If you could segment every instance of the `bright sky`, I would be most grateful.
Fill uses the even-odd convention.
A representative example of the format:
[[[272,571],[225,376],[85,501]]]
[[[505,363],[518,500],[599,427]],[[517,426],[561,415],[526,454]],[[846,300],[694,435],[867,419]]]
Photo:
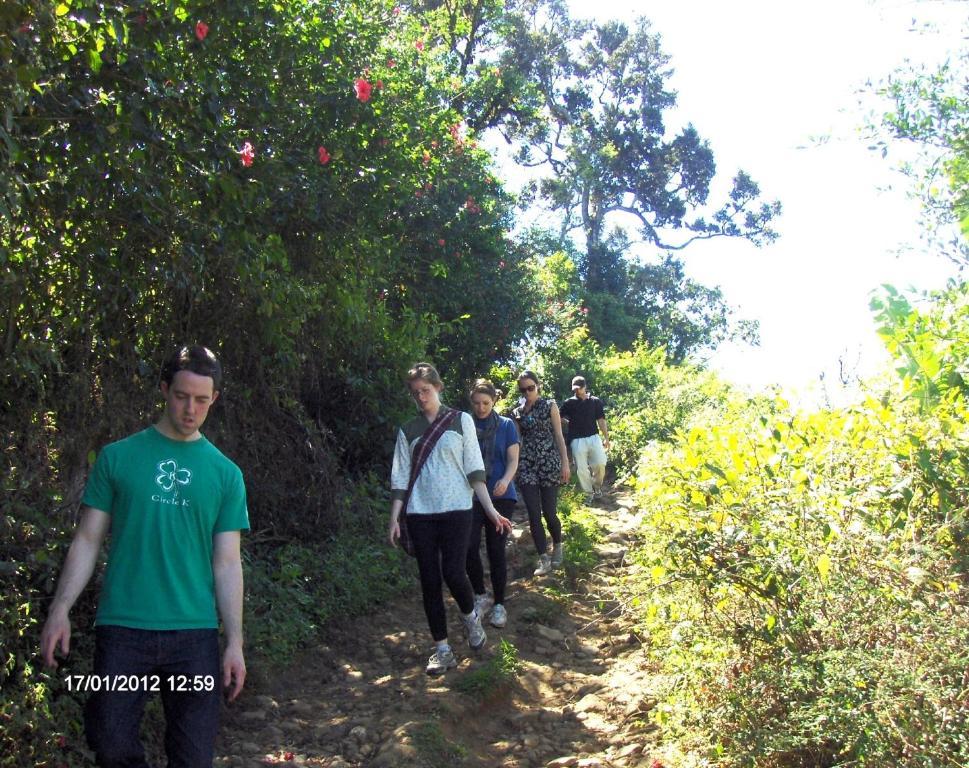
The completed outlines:
[[[809,4],[759,0],[569,0],[574,17],[631,20],[647,14],[671,58],[680,114],[711,142],[720,172],[727,183],[739,167],[751,173],[768,199],[780,198],[784,207],[778,243],[762,248],[724,240],[698,243],[681,253],[692,277],[707,285],[718,285],[742,317],[760,320],[762,346],[719,349],[709,363],[732,381],[758,390],[777,382],[809,403],[818,401],[818,376],[824,371],[830,396],[839,400],[839,358],[853,374],[873,372],[886,360],[868,308],[871,292],[884,283],[923,289],[939,287],[956,271],[950,261],[920,251],[917,206],[903,195],[907,184],[888,161],[868,149],[860,130],[865,118],[859,99],[867,80],[881,81],[906,61],[936,63],[961,44],[969,3],[856,0],[816,0]],[[935,30],[915,32],[911,20],[934,22]]]

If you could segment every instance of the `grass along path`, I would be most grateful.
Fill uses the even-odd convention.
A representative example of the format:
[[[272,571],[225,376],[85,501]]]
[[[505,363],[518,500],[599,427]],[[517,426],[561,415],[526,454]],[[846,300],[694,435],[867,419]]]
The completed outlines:
[[[646,665],[642,641],[621,609],[618,586],[626,551],[639,523],[631,499],[621,494],[608,494],[590,508],[604,531],[596,549],[597,563],[587,575],[568,568],[539,579],[530,576],[536,560],[522,512],[518,515],[509,554],[508,625],[500,630],[486,624],[489,639],[485,650],[474,654],[465,643],[455,605],[448,595],[450,636],[460,665],[440,678],[429,677],[423,670],[431,648],[415,574],[414,591],[376,613],[330,629],[320,646],[306,651],[286,670],[270,679],[255,669],[245,693],[226,713],[215,765],[250,768],[274,765],[331,768],[445,768],[449,766],[528,768],[575,766],[629,768],[652,767],[660,730],[650,721],[652,679]]]

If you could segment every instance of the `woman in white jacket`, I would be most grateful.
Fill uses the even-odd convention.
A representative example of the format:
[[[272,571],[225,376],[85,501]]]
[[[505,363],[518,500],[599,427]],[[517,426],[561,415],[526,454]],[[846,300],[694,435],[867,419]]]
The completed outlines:
[[[486,475],[473,420],[469,414],[452,410],[439,401],[444,386],[436,369],[428,363],[416,363],[406,376],[407,385],[420,414],[401,427],[398,434],[391,476],[392,501],[388,537],[394,546],[400,538],[400,515],[411,479],[412,462],[420,449],[420,444],[433,428],[442,432],[411,488],[406,510],[407,533],[412,542],[419,569],[424,608],[435,646],[426,668],[427,674],[440,675],[457,664],[448,639],[442,584],[446,583],[460,610],[470,646],[475,651],[486,643],[486,635],[474,606],[473,590],[465,570],[467,547],[472,517],[472,496],[477,498],[491,522],[499,532],[511,531],[511,521],[498,514],[486,488]]]

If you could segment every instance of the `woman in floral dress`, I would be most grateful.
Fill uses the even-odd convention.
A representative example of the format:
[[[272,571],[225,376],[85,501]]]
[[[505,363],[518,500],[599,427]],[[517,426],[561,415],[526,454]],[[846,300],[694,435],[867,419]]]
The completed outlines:
[[[535,372],[526,370],[519,375],[517,382],[523,402],[511,413],[522,435],[518,472],[516,481],[528,511],[530,529],[534,544],[539,555],[539,564],[533,575],[540,576],[549,573],[553,567],[561,565],[563,556],[561,523],[556,512],[558,486],[569,481],[570,473],[566,447],[562,431],[559,411],[555,401],[541,396],[541,384]],[[552,539],[553,549],[550,558],[543,518]]]

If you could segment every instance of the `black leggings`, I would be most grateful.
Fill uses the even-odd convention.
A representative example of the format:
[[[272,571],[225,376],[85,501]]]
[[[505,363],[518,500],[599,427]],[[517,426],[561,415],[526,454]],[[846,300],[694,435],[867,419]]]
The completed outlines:
[[[472,517],[466,564],[466,569],[475,594],[485,594],[483,565],[480,556],[481,531],[484,527],[491,582],[496,605],[504,603],[507,578],[506,547],[507,533],[499,534],[492,523],[487,517],[479,501],[475,498],[473,502]],[[500,514],[511,519],[516,501],[510,499],[497,499],[492,501]]]
[[[439,642],[447,639],[447,623],[443,597],[442,578],[463,614],[470,614],[474,608],[474,599],[471,585],[465,570],[468,540],[472,514],[470,509],[434,514],[407,514],[408,532],[413,542],[420,575],[424,609],[434,642]]]
[[[558,485],[541,486],[535,485],[520,485],[519,489],[524,500],[528,512],[530,531],[538,554],[545,554],[547,550],[547,540],[542,521],[543,516],[554,544],[560,544],[562,539],[561,526],[556,510]]]

